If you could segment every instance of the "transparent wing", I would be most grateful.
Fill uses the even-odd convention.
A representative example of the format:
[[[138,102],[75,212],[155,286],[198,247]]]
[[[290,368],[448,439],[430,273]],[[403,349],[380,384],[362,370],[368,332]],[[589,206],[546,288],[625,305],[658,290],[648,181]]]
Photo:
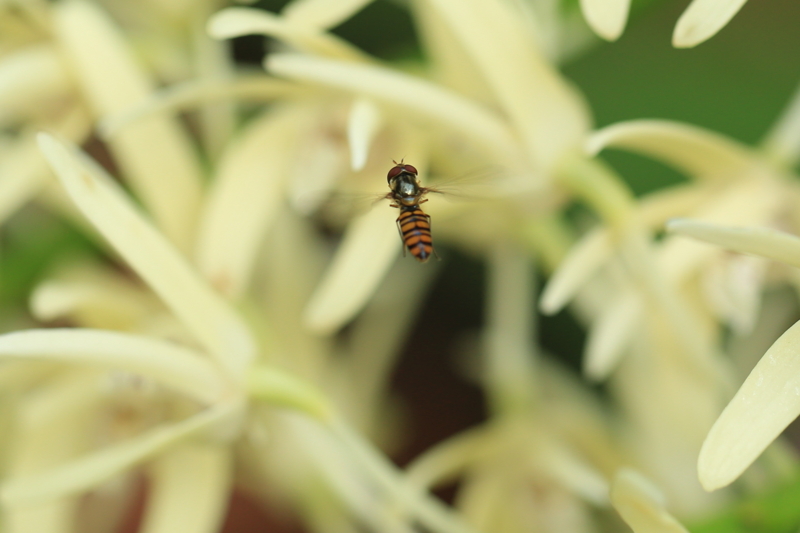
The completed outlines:
[[[316,211],[326,219],[343,220],[347,220],[355,216],[363,214],[373,208],[384,200],[390,199],[389,194],[385,193],[371,193],[340,191],[334,191],[321,203]]]
[[[452,200],[478,200],[498,197],[505,188],[505,181],[509,174],[507,170],[498,166],[491,166],[478,169],[453,177],[430,180],[430,186],[423,186],[424,192],[438,194]]]

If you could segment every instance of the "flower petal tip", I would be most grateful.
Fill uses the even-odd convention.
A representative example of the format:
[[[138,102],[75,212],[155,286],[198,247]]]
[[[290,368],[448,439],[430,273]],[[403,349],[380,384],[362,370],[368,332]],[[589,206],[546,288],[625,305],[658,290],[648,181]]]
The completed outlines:
[[[708,492],[712,492],[725,487],[734,481],[738,476],[723,475],[717,461],[710,458],[705,446],[701,450],[698,462],[698,479],[703,489]]]
[[[207,34],[212,38],[220,40],[231,38],[243,35],[243,27],[247,26],[243,21],[246,17],[247,8],[236,8],[235,7],[221,10],[209,17],[206,26]]]
[[[581,0],[581,6],[586,22],[597,35],[603,39],[611,42],[615,41],[622,35],[627,21],[630,4],[629,0],[604,0],[600,1],[594,0]]]

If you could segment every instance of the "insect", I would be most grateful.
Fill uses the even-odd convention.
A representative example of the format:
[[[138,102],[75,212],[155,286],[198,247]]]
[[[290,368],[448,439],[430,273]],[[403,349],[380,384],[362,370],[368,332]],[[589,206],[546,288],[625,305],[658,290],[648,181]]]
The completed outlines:
[[[410,164],[404,164],[402,159],[400,163],[393,161],[396,165],[387,173],[387,181],[391,191],[384,198],[392,200],[391,207],[400,208],[400,213],[396,221],[402,242],[407,250],[420,262],[426,262],[434,251],[432,242],[430,216],[423,212],[419,205],[427,201],[424,197],[428,192],[440,192],[433,189],[420,186],[418,179],[418,170]]]

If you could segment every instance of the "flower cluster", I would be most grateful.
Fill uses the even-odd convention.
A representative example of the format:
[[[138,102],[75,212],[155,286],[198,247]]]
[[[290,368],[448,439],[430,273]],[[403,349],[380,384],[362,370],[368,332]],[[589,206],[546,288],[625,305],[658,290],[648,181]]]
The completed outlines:
[[[588,26],[551,0],[413,0],[408,3],[427,61],[394,65],[373,57],[331,31],[370,4],[367,0],[294,0],[278,13],[215,1],[6,0],[0,11],[0,223],[25,224],[39,216],[67,219],[97,250],[79,257],[55,254],[49,272],[29,294],[29,312],[4,321],[0,340],[2,528],[10,533],[112,532],[146,485],[140,532],[220,532],[233,491],[244,492],[299,520],[308,531],[561,532],[625,531],[677,533],[738,505],[739,493],[721,489],[742,476],[743,486],[773,487],[797,466],[785,442],[768,447],[800,412],[800,363],[796,363],[797,325],[782,335],[743,382],[753,363],[745,341],[774,341],[774,326],[794,311],[765,298],[766,288],[797,285],[797,274],[762,257],[800,267],[800,239],[800,221],[792,209],[800,191],[790,171],[800,156],[800,96],[756,149],[687,123],[636,119],[595,130],[586,98],[560,72],[557,62],[591,41],[590,27],[607,40],[619,38],[628,16],[629,0],[580,1]],[[389,161],[403,159],[419,170],[436,246],[461,250],[486,264],[484,324],[474,345],[471,372],[488,406],[485,421],[431,446],[401,470],[389,459],[405,429],[389,381],[436,266],[402,258],[396,209],[339,209],[381,192]],[[637,198],[620,175],[600,158],[605,149],[623,149],[675,167],[690,181]],[[567,308],[588,333],[579,378],[541,347],[536,318]],[[711,37],[743,6],[745,0],[693,0],[675,28],[674,46],[689,47]],[[234,63],[229,39],[256,34],[278,43],[256,71]],[[456,483],[456,497],[447,505],[430,491]],[[735,255],[686,239],[686,235],[759,257]],[[569,212],[577,203],[593,213],[590,227]],[[537,269],[549,278],[539,292]]]

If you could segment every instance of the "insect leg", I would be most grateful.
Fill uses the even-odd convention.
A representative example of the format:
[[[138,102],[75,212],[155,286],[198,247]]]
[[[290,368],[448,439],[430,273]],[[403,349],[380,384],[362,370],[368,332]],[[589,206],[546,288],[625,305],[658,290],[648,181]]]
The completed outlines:
[[[396,223],[398,231],[401,241],[403,253],[403,257],[407,256],[406,255],[406,251],[405,240],[402,231],[400,222],[400,218],[396,219]]]

